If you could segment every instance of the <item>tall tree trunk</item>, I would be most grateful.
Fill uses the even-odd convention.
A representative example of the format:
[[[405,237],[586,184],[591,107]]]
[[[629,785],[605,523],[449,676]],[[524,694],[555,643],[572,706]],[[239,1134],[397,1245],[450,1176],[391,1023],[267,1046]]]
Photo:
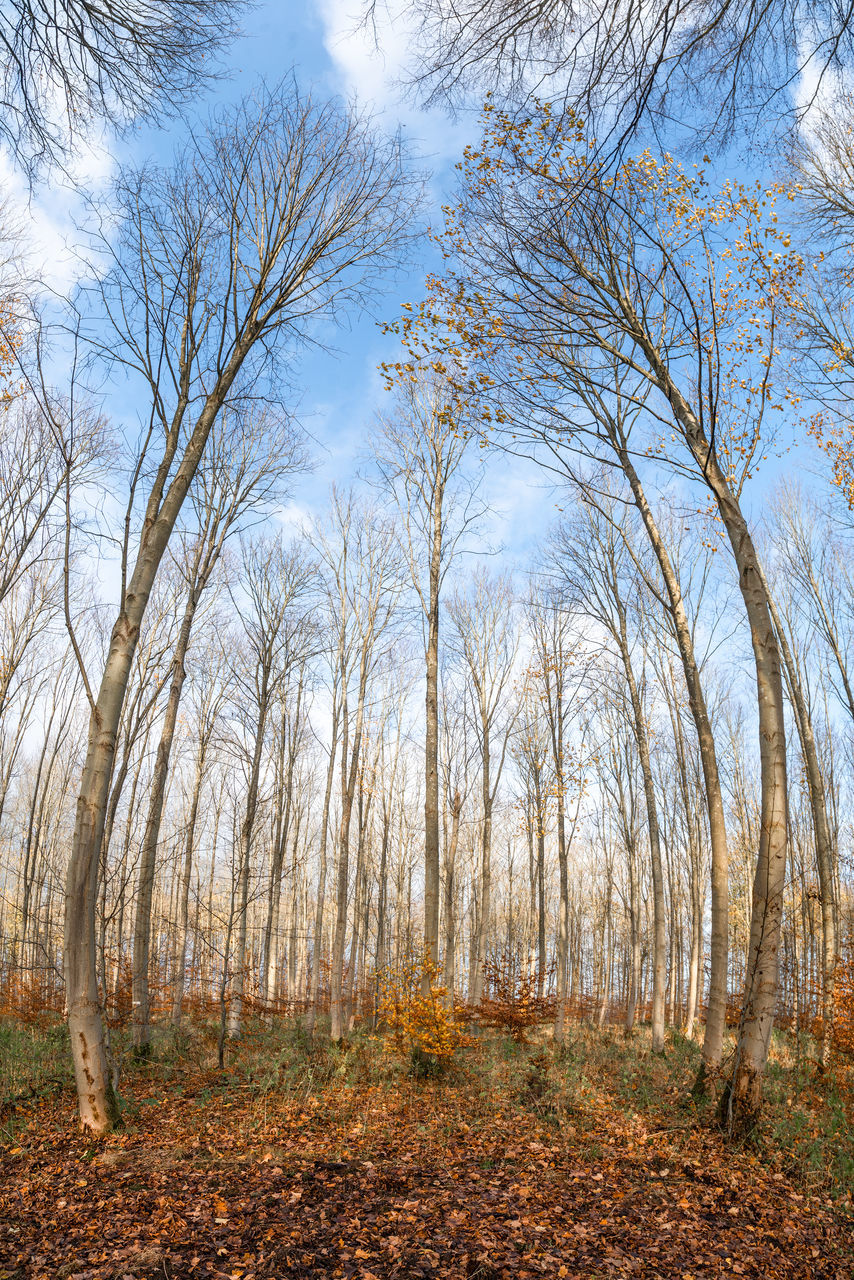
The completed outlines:
[[[368,673],[368,653],[366,647],[362,656],[359,687],[352,747],[348,766],[347,704],[345,695],[342,701],[342,740],[341,773],[342,782],[341,811],[338,841],[338,864],[336,880],[336,915],[333,939],[330,985],[330,1033],[333,1041],[340,1041],[344,1033],[343,977],[347,919],[348,914],[350,826],[361,752],[364,712]]]
[[[238,856],[237,921],[237,938],[226,1033],[231,1040],[241,1035],[246,977],[249,957],[247,951],[248,907],[251,850],[257,812],[259,783],[269,699],[268,672],[264,670],[259,693],[258,714],[247,792],[245,813],[240,832]]]
[[[186,977],[186,955],[189,917],[189,898],[192,876],[195,836],[209,739],[205,733],[199,745],[191,804],[185,836],[184,855],[180,887],[178,917],[173,958],[173,973],[171,1023],[177,1029],[181,1024]],[[212,847],[216,850],[216,829]],[[217,806],[217,828],[219,815]]]
[[[563,777],[558,777],[557,826],[557,844],[559,871],[559,892],[556,958],[556,1002],[555,1039],[559,1044],[565,1041],[567,1028],[566,1023],[569,971],[569,883]]]
[[[132,989],[132,1029],[134,1050],[138,1056],[147,1056],[150,1051],[150,1004],[149,973],[151,912],[157,851],[173,742],[182,690],[186,675],[185,663],[197,601],[194,573],[173,657],[170,690],[152,776],[148,812],[141,850],[133,942]]]
[[[390,799],[386,793],[383,798],[382,813],[382,825],[378,889],[376,945],[375,954],[375,980],[373,1026],[377,1027],[380,1002],[380,984],[388,962],[387,951],[387,939],[388,857],[390,838],[391,812]]]
[[[691,931],[688,998],[684,1026],[685,1036],[693,1038],[699,994],[699,972],[702,949],[702,931],[703,897],[700,880],[700,859],[701,855],[699,817],[695,818],[688,775],[688,764],[686,756],[686,747],[679,710],[672,697],[667,697],[676,751],[677,773],[685,818],[688,847],[690,890],[690,927]],[[703,1082],[698,1080],[698,1087],[702,1087]],[[704,1067],[708,1067],[704,1054]]]
[[[71,853],[67,869],[64,935],[64,960],[67,1012],[81,1125],[98,1135],[108,1131],[118,1114],[108,1064],[97,979],[95,944],[95,911],[99,860],[104,832],[107,800],[115,757],[117,739],[131,668],[146,607],[164,552],[215,421],[249,348],[238,346],[202,408],[173,479],[166,488],[178,437],[170,437],[147,504],[146,519],[135,565],[114,624],[100,686],[91,705],[86,756],[82,772]],[[182,401],[177,412],[179,425],[185,409]]]
[[[625,1032],[628,1037],[633,1033],[640,994],[641,974],[641,941],[640,898],[638,880],[637,858],[633,839],[630,835],[627,845],[629,876],[630,956],[630,982],[625,1024]]]
[[[699,979],[703,948],[703,895],[701,889],[699,846],[699,833],[695,832],[689,852],[690,863],[691,936],[690,949],[688,995],[684,1026],[685,1035],[690,1038],[694,1036],[699,998]]]
[[[754,1127],[760,1106],[762,1077],[767,1059],[776,1005],[778,958],[786,867],[786,828],[787,788],[785,716],[779,653],[755,549],[740,508],[723,493],[718,503],[735,553],[742,594],[747,610],[755,659],[760,739],[760,759],[762,792],[760,838],[754,881],[747,973],[732,1082],[725,1104],[729,1124],[738,1132]]]
[[[795,712],[795,721],[804,762],[813,823],[817,872],[819,880],[822,934],[822,1028],[820,1040],[820,1059],[823,1066],[828,1064],[831,1050],[835,1005],[835,981],[838,958],[837,925],[837,906],[835,880],[835,850],[828,814],[826,787],[811,719],[795,658],[789,645],[785,629],[763,573],[762,578],[783,661],[789,695]]]
[[[432,514],[432,534],[429,569],[429,592],[427,616],[426,683],[425,711],[426,717],[425,750],[425,882],[424,941],[425,959],[435,972],[438,968],[439,952],[440,866],[439,793],[438,665],[439,645],[439,603],[443,526],[442,481],[436,485]],[[431,976],[425,969],[422,980],[424,995],[429,995]]]
[[[777,995],[779,951],[786,869],[787,831],[787,782],[784,696],[779,649],[758,556],[741,508],[698,421],[650,343],[644,351],[685,434],[685,438],[714,498],[731,546],[738,573],[740,589],[750,629],[756,677],[760,757],[761,793],[760,837],[754,877],[749,946],[745,988],[732,1079],[722,1101],[722,1113],[731,1132],[744,1132],[754,1127],[761,1105],[762,1079],[769,1050]]]
[[[339,725],[337,700],[333,697],[332,731],[320,831],[320,860],[314,922],[311,973],[311,986],[306,1024],[307,1033],[313,1034],[317,1016],[320,987],[321,957],[323,946],[323,922],[327,873],[327,854],[330,804],[334,777]]]
[[[456,956],[456,920],[455,909],[456,885],[455,874],[462,800],[459,790],[456,790],[451,801],[451,830],[445,858],[445,932],[443,984],[446,990],[446,1002],[449,1008],[453,1009],[455,978]]]
[[[350,948],[350,957],[343,999],[342,1021],[348,1032],[352,1031],[354,1018],[353,1005],[358,960],[362,935],[362,919],[363,901],[366,895],[365,846],[367,815],[368,807],[365,803],[363,776],[359,787],[357,853],[354,881],[355,887],[352,934]]]
[[[279,922],[281,902],[281,883],[290,827],[293,804],[293,778],[297,755],[303,687],[303,678],[300,672],[291,739],[287,749],[287,763],[285,767],[285,724],[283,716],[282,727],[283,740],[277,803],[278,808],[276,833],[273,845],[267,915],[264,938],[264,955],[266,971],[264,985],[264,997],[266,1005],[270,1005],[277,999],[279,963]]]
[[[728,965],[729,857],[725,815],[715,741],[693,644],[693,637],[677,575],[625,443],[621,440],[617,452],[662,574],[688,693],[689,706],[697,735],[704,778],[711,850],[711,920],[709,993],[703,1047],[703,1063],[705,1071],[716,1071],[720,1064],[725,1033]]]
[[[483,814],[481,836],[480,883],[479,892],[479,909],[472,992],[471,997],[473,1005],[479,1004],[482,996],[490,916],[492,871],[491,864],[492,796],[490,776],[490,756],[489,725],[484,717],[482,724],[482,796]]]
[[[665,1041],[665,993],[667,956],[663,868],[657,807],[645,715],[631,659],[623,604],[618,602],[619,630],[618,641],[629,691],[646,804],[653,899],[653,986],[652,1009],[652,1052],[663,1053]]]

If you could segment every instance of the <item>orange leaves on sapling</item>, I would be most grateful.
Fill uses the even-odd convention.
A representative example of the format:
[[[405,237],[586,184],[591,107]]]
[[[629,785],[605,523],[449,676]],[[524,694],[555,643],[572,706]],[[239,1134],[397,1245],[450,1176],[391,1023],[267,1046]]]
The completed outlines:
[[[441,1063],[447,1063],[457,1050],[474,1043],[447,1000],[447,989],[439,982],[438,967],[426,957],[410,958],[397,965],[386,968],[379,976],[379,1016],[386,1048],[394,1052],[418,1052],[431,1056]]]

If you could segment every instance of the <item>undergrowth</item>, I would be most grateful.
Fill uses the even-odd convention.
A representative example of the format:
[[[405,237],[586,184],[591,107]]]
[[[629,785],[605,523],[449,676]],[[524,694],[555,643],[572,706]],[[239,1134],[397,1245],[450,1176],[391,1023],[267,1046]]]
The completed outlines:
[[[248,1022],[242,1037],[228,1043],[225,1072],[216,1071],[216,1026],[199,1023],[179,1033],[163,1032],[155,1037],[151,1057],[140,1064],[132,1059],[123,1033],[113,1033],[113,1051],[122,1065],[121,1089],[127,1125],[134,1127],[145,1108],[189,1094],[210,1107],[237,1091],[246,1101],[246,1132],[262,1131],[268,1107],[283,1096],[339,1124],[381,1126],[382,1097],[387,1094],[431,1100],[436,1125],[454,1133],[462,1126],[486,1129],[499,1110],[509,1107],[535,1119],[594,1158],[607,1138],[607,1116],[619,1111],[639,1135],[666,1133],[689,1154],[694,1132],[715,1126],[716,1088],[697,1100],[691,1091],[700,1063],[700,1043],[671,1030],[664,1055],[651,1054],[648,1033],[641,1028],[629,1040],[618,1030],[572,1025],[566,1044],[558,1046],[542,1028],[526,1043],[487,1031],[438,1066],[429,1054],[389,1053],[387,1042],[364,1027],[336,1045],[322,1023],[311,1036],[299,1022],[259,1018]],[[843,1060],[825,1073],[818,1067],[813,1045],[786,1032],[776,1032],[768,1067],[761,1127],[750,1140],[752,1158],[849,1208],[854,1190],[854,1067]],[[61,1023],[21,1026],[0,1023],[0,1103],[5,1137],[11,1137],[17,1101],[60,1089],[71,1095],[72,1080],[65,1028]],[[364,1113],[366,1097],[372,1098],[370,1116]]]
[[[43,1090],[71,1083],[72,1076],[66,1025],[51,1018],[19,1025],[7,1019],[0,1021],[0,1106],[9,1107],[19,1098],[36,1096]]]

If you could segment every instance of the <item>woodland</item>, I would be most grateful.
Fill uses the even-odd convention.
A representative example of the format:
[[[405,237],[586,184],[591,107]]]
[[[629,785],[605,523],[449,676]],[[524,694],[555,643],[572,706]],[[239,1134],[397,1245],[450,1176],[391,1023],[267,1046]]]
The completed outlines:
[[[236,0],[0,0],[0,150],[9,182],[37,202],[63,176],[88,209],[79,273],[62,293],[24,250],[27,202],[0,212],[0,1280],[315,1277],[851,1277],[854,1273],[854,724],[854,14],[843,0],[454,0],[354,7],[352,22],[378,56],[406,37],[401,94],[469,130],[451,179],[440,193],[413,144],[359,101],[325,93],[297,66],[245,93],[221,93],[248,8]],[[354,404],[360,459],[313,507],[300,507],[319,457],[300,408],[309,366],[334,382],[339,349],[367,318],[384,343],[375,405]],[[525,546],[503,543],[493,477],[498,464],[549,513]],[[95,133],[116,151],[108,186],[89,190],[75,167]],[[127,160],[132,136],[160,139],[150,158]]]

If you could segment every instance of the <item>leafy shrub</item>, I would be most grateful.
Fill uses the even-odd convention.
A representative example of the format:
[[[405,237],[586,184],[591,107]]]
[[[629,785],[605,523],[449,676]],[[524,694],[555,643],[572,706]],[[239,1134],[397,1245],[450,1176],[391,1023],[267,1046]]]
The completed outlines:
[[[414,1074],[422,1078],[441,1075],[458,1049],[471,1045],[474,1041],[466,1032],[449,1003],[447,989],[438,982],[438,967],[425,957],[405,960],[399,967],[389,967],[379,975],[379,1020],[387,1049],[409,1055]]]
[[[539,996],[537,990],[539,983],[537,973],[523,972],[513,956],[505,952],[495,960],[487,960],[484,964],[484,993],[473,1014],[480,1025],[509,1034],[518,1043],[526,1043],[528,1034],[532,1028],[554,1018],[555,1001],[553,996]]]

